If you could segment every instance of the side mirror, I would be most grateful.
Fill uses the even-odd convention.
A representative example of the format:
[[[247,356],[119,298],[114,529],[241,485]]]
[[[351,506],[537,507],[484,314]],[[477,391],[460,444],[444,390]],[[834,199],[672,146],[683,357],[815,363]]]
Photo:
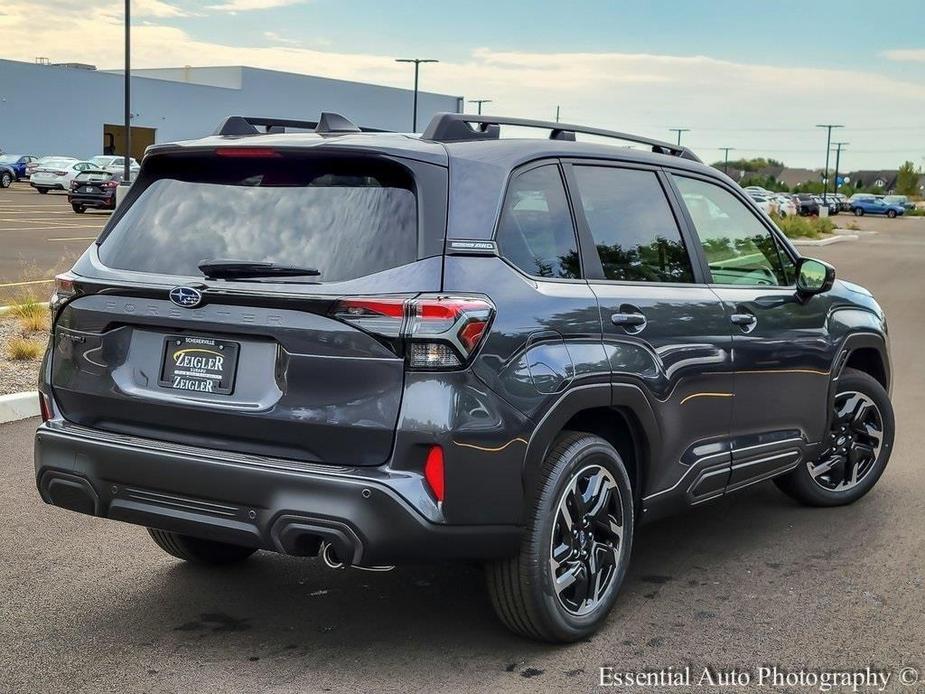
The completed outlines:
[[[828,291],[832,288],[835,278],[835,268],[831,265],[822,261],[810,258],[801,258],[798,263],[797,270],[797,293],[803,296],[810,296]]]

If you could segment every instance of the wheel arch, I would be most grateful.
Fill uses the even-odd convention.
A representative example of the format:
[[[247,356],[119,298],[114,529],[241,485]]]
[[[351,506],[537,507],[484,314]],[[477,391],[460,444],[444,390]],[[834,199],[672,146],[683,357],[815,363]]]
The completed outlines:
[[[533,432],[526,451],[523,475],[525,490],[536,489],[536,477],[556,438],[564,430],[584,431],[601,437],[611,443],[624,459],[633,489],[635,508],[639,510],[647,481],[649,465],[658,457],[659,438],[657,420],[649,402],[640,388],[631,384],[596,384],[576,387],[566,392],[544,416]]]

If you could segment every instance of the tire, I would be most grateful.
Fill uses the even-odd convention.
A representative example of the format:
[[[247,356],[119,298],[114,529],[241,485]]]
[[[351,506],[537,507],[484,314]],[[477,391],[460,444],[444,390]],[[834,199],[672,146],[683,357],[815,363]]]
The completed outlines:
[[[887,213],[887,217],[891,219],[896,218],[897,214],[895,210],[888,210]]]
[[[853,503],[869,492],[880,478],[890,458],[895,432],[895,420],[889,396],[881,384],[867,373],[847,368],[839,379],[836,397],[836,411],[828,442],[829,446],[816,460],[803,462],[793,471],[773,481],[786,494],[806,505],[830,507]],[[856,432],[866,429],[864,425],[872,424],[874,414],[879,418],[881,431],[878,446],[870,446],[873,438]],[[839,456],[838,437],[849,436],[848,455]],[[856,409],[865,407],[865,419],[855,426]],[[819,470],[834,460],[842,461],[829,467],[833,474],[820,474]],[[851,418],[842,417],[842,432],[838,431],[840,409]],[[861,444],[862,454],[856,454],[852,436]],[[833,484],[844,484],[843,488],[833,488]],[[864,452],[864,447],[871,448],[871,452]],[[869,410],[872,403],[876,411]],[[853,472],[854,480],[849,479]],[[861,397],[856,398],[851,393]]]
[[[177,558],[191,562],[212,565],[226,565],[242,562],[252,555],[257,549],[196,538],[172,532],[151,528],[147,528],[148,532],[156,544],[167,553]]]
[[[75,213],[81,214],[85,213],[86,209],[84,205],[76,204],[72,204],[72,208]]]
[[[46,194],[50,191],[49,190],[48,188],[41,187],[37,187],[36,190],[41,194]]]
[[[633,497],[628,475],[618,452],[602,438],[581,432],[563,432],[554,443],[542,466],[536,486],[531,496],[529,516],[518,555],[486,564],[487,585],[493,606],[499,618],[511,631],[531,639],[556,643],[572,642],[586,637],[600,627],[615,602],[629,562],[634,528]],[[601,490],[582,502],[601,509],[593,523],[574,505],[593,489]],[[563,579],[570,575],[573,580],[557,591],[554,576]],[[561,551],[558,564],[554,558],[554,539]],[[600,573],[593,576],[599,584],[586,579],[596,566]],[[566,514],[572,521],[573,532],[567,532]],[[588,586],[594,594],[590,601],[586,599]]]
[[[5,172],[0,175],[0,188],[8,188],[12,185],[13,179],[9,172]]]
[[[862,208],[858,207],[854,209],[854,214],[857,216],[862,216],[864,215],[864,211]]]

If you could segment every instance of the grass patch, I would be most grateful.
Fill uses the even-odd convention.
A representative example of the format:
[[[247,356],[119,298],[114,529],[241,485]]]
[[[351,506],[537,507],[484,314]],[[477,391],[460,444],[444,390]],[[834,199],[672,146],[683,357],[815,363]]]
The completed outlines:
[[[782,217],[778,215],[772,215],[773,221],[788,238],[810,238],[815,239],[833,232],[837,225],[828,218],[818,217],[805,217],[793,215]]]
[[[48,330],[50,317],[47,303],[41,302],[29,295],[12,302],[8,315],[17,320],[24,334]]]
[[[41,343],[35,340],[24,337],[18,336],[9,340],[7,347],[9,357],[14,360],[19,361],[36,360],[42,353],[43,347]]]
[[[906,216],[925,216],[925,208],[920,208],[916,208],[911,210],[907,210],[905,213]]]

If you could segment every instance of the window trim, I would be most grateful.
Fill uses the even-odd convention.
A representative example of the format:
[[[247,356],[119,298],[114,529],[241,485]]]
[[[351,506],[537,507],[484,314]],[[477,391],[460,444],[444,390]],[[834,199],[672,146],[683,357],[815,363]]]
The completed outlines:
[[[562,159],[570,196],[574,201],[575,216],[581,247],[590,249],[582,256],[586,264],[585,277],[589,283],[613,285],[671,287],[701,287],[708,284],[698,252],[700,248],[699,237],[691,238],[672,188],[669,184],[661,167],[628,161],[576,158]],[[654,174],[661,188],[690,261],[693,278],[693,282],[683,282],[631,280],[614,280],[606,277],[596,247],[587,217],[581,202],[577,179],[574,168],[578,166],[599,167],[650,172]]]
[[[699,172],[667,167],[665,171],[667,182],[671,187],[681,208],[684,220],[691,234],[696,240],[697,249],[702,263],[702,270],[706,276],[708,285],[720,288],[759,289],[763,290],[776,289],[796,290],[796,280],[792,284],[780,285],[742,284],[717,283],[713,281],[713,277],[696,227],[683,200],[682,194],[675,182],[675,177],[686,177],[719,187],[738,199],[759,223],[767,230],[775,244],[780,259],[787,257],[795,268],[801,257],[788,242],[782,240],[782,235],[773,223],[763,217],[753,201],[741,189],[737,190],[735,185],[731,186],[723,180]]]
[[[526,163],[513,169],[507,179],[503,193],[501,206],[498,213],[491,239],[496,245],[498,258],[522,276],[534,282],[545,282],[575,284],[587,284],[587,265],[580,234],[577,225],[575,206],[567,184],[567,180],[562,162],[559,158],[545,158]],[[545,166],[554,166],[557,170],[569,210],[569,216],[578,254],[580,276],[575,278],[549,277],[543,277],[529,274],[506,257],[503,253],[499,239],[504,212],[513,182],[522,175]]]

